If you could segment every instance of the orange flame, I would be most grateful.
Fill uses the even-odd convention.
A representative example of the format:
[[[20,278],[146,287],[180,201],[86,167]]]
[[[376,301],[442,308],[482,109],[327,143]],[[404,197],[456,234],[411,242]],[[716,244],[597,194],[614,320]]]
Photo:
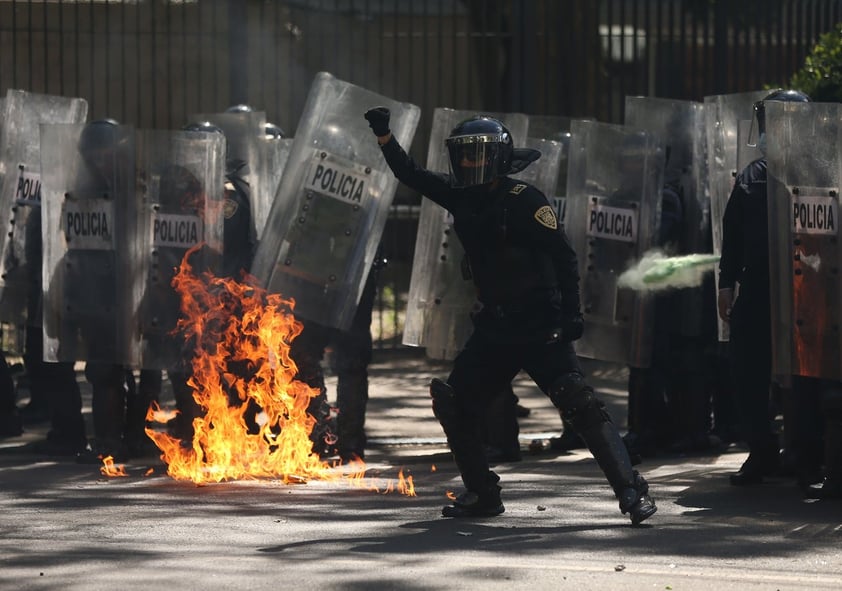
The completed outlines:
[[[113,457],[109,455],[102,458],[103,465],[99,468],[102,474],[109,477],[127,477],[128,475],[125,470],[125,466],[121,464],[115,464]]]
[[[188,260],[197,247],[186,254],[172,283],[181,297],[182,318],[177,325],[182,337],[194,347],[190,384],[194,399],[204,414],[194,419],[192,441],[184,442],[164,432],[149,428],[145,431],[162,452],[168,475],[178,480],[189,480],[198,484],[234,479],[279,478],[288,483],[345,478],[352,485],[359,486],[364,481],[366,466],[362,461],[350,462],[344,475],[313,452],[310,436],[317,420],[307,412],[310,400],[320,392],[293,378],[298,370],[290,355],[290,344],[304,328],[293,316],[294,301],[267,292],[258,286],[255,278],[247,275],[240,281],[215,277],[207,272],[195,276]],[[172,416],[153,405],[147,415],[147,422],[164,423]],[[410,496],[415,495],[411,477],[407,481],[401,472],[399,490]],[[255,419],[255,407],[260,411]]]

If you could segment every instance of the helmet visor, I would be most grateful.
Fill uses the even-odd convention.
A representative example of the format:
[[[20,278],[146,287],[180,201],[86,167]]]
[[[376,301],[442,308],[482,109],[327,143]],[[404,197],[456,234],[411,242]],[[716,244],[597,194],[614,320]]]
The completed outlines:
[[[499,168],[501,145],[499,135],[479,135],[451,137],[446,140],[449,156],[453,182],[453,187],[467,187],[486,184],[494,180],[500,173]]]

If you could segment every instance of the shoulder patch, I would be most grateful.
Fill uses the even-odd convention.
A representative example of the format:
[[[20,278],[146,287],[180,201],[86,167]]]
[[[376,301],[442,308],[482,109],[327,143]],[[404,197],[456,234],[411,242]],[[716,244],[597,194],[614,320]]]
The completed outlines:
[[[236,201],[230,198],[225,198],[223,206],[223,212],[225,219],[229,219],[234,216],[238,208],[238,205]]]
[[[534,218],[542,225],[553,230],[556,230],[558,226],[555,213],[551,206],[546,205],[539,208],[534,214]]]
[[[523,190],[527,188],[527,186],[528,185],[519,183],[512,187],[509,192],[510,194],[519,195]]]

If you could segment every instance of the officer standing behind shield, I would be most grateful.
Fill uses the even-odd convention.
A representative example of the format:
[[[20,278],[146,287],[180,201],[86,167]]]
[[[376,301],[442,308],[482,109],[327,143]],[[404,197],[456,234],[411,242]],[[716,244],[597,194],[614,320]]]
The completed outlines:
[[[70,344],[78,337],[85,346],[85,375],[92,388],[92,406],[94,441],[89,449],[79,453],[76,460],[82,463],[98,463],[101,457],[111,456],[117,461],[123,461],[127,456],[123,436],[125,427],[127,396],[134,394],[127,384],[128,373],[124,365],[106,360],[115,359],[114,346],[121,337],[115,315],[120,308],[117,298],[121,297],[115,278],[116,265],[120,264],[116,251],[126,239],[116,227],[109,230],[102,230],[102,242],[109,244],[109,248],[68,250],[62,269],[66,269],[65,286],[66,305],[75,315],[72,322],[66,326],[60,341]],[[78,149],[88,173],[90,185],[79,191],[100,203],[101,211],[127,207],[126,198],[118,186],[114,186],[115,179],[123,178],[133,170],[133,147],[119,123],[111,118],[90,122],[83,130],[79,139]],[[69,195],[65,197],[65,208],[75,202],[76,196]],[[50,302],[57,301],[55,296],[50,296]]]
[[[780,468],[778,437],[773,431],[770,413],[771,360],[771,320],[767,204],[767,165],[765,156],[750,163],[738,174],[724,213],[719,283],[718,308],[720,318],[730,324],[730,355],[742,436],[749,448],[749,456],[739,470],[730,476],[731,484],[737,486],[757,484]],[[807,102],[811,99],[804,93],[794,90],[779,90],[771,93],[754,106],[760,134],[758,144],[762,150],[765,140],[765,123],[763,103],[767,101],[784,101]],[[738,282],[739,290],[735,299],[735,287]]]
[[[252,215],[249,196],[249,183],[240,175],[248,163],[230,158],[226,140],[226,168],[224,188],[225,192],[223,203],[223,248],[221,268],[212,270],[217,277],[240,279],[243,272],[249,272],[254,257],[255,247],[252,230]],[[174,435],[188,442],[192,440],[193,432],[192,421],[201,412],[193,398],[192,389],[188,384],[191,364],[189,359],[184,359],[180,366],[167,369],[177,408],[181,413],[169,424]],[[184,126],[183,131],[215,133],[225,136],[223,129],[208,121],[195,121]]]
[[[531,186],[505,176],[519,171],[539,156],[538,152],[514,149],[510,132],[496,118],[476,117],[457,124],[447,140],[453,175],[436,174],[420,167],[408,156],[390,132],[390,110],[378,106],[365,114],[391,169],[399,180],[447,209],[454,216],[454,227],[468,257],[482,309],[474,316],[474,330],[446,382],[434,378],[431,385],[434,412],[441,424],[467,490],[441,512],[446,517],[494,516],[503,512],[498,475],[489,469],[480,434],[481,416],[489,396],[503,390],[523,367],[586,441],[619,500],[621,510],[636,526],[657,511],[645,481],[633,468],[620,436],[603,405],[586,382],[572,344],[582,334],[584,323],[580,310],[576,255],[545,196]]]

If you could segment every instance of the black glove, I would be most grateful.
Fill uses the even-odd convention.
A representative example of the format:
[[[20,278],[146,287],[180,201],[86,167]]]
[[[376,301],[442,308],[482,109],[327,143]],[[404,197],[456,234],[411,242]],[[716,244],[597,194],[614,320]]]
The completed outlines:
[[[574,315],[565,317],[562,322],[562,339],[565,341],[576,341],[582,337],[584,330],[584,319],[581,313],[577,313]]]
[[[364,116],[375,135],[379,137],[388,135],[390,132],[389,126],[390,118],[390,111],[387,107],[375,107],[367,111]]]

